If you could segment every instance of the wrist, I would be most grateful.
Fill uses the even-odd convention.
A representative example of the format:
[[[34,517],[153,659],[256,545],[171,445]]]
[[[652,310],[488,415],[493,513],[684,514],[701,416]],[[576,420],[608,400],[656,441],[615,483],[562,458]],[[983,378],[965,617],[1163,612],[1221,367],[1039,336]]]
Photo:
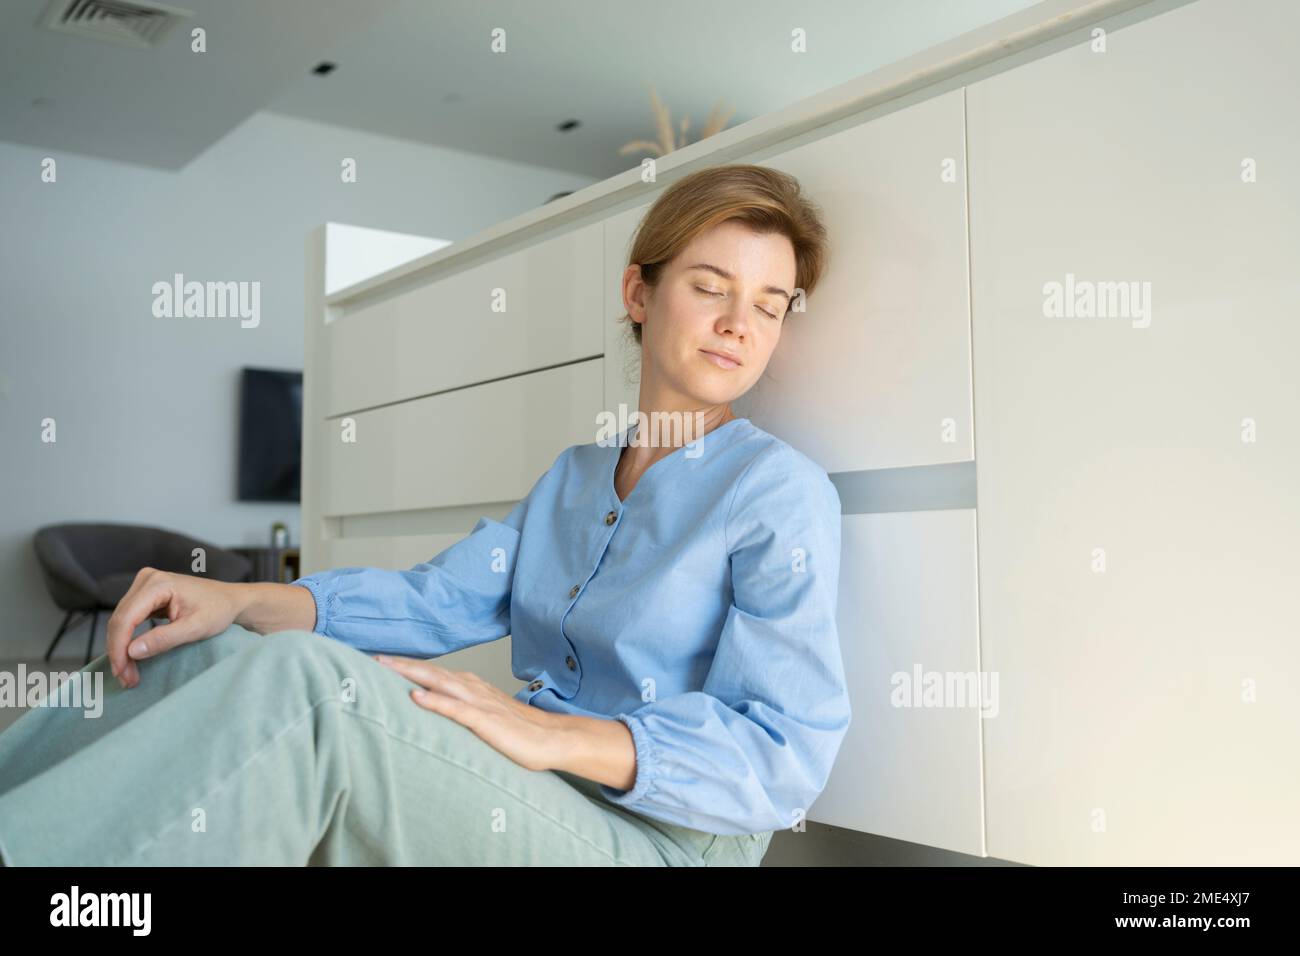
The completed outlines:
[[[556,714],[555,730],[553,736],[556,745],[551,769],[560,770],[622,790],[630,789],[636,778],[636,749],[630,731],[622,722],[615,719]]]
[[[244,627],[248,627],[248,620],[247,613],[255,596],[251,590],[255,585],[247,583],[230,583],[230,600],[235,612],[233,622]]]
[[[314,630],[317,616],[315,598],[308,588],[299,585],[268,582],[235,583],[232,599],[236,612],[234,623],[260,634],[268,634],[285,630]]]
[[[581,754],[584,749],[583,730],[574,715],[561,714],[542,710],[539,715],[543,720],[551,746],[550,769],[573,773],[581,761]]]

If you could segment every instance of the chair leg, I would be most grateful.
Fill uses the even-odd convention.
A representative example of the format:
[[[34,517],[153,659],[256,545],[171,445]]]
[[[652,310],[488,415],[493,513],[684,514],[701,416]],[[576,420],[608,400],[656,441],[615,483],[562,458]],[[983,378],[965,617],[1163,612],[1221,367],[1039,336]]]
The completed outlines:
[[[91,652],[93,647],[97,626],[99,611],[94,610],[88,640],[85,660],[85,664],[89,664],[91,659]]]
[[[55,647],[65,632],[69,629],[70,623],[75,611],[70,610],[67,613],[59,629],[44,655],[44,660],[48,662]],[[77,621],[77,623],[88,612],[82,612]]]

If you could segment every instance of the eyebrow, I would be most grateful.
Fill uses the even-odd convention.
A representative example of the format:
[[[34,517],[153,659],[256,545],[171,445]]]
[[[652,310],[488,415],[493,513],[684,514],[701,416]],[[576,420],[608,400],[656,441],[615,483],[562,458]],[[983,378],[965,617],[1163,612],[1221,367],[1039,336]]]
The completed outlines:
[[[725,279],[734,280],[735,276],[714,265],[706,263],[698,263],[687,267],[687,271],[691,270],[700,269],[713,272]],[[784,296],[787,300],[787,302],[791,301],[791,294],[776,286],[769,285],[763,289],[764,292]]]

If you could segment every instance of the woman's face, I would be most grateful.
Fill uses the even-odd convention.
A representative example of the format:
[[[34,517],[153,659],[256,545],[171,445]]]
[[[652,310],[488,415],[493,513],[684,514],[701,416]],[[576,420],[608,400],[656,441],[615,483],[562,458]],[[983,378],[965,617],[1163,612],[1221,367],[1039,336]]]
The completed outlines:
[[[661,270],[659,284],[652,291],[641,282],[639,265],[630,265],[624,275],[624,302],[632,319],[642,325],[641,407],[655,409],[694,409],[703,406],[723,406],[747,392],[760,378],[778,342],[789,300],[795,291],[796,266],[793,246],[784,234],[757,234],[740,222],[727,221],[696,237],[684,250]],[[730,355],[737,364],[731,364],[708,353]]]

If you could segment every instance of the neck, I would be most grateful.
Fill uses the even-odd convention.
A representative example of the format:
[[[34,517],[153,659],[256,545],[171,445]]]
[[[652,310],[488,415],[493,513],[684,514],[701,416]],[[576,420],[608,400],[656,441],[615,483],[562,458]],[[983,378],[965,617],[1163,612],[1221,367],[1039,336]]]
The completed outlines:
[[[703,436],[738,417],[728,405],[705,408],[684,409],[642,408],[640,413],[645,419],[637,418],[636,436],[631,444],[636,447],[673,449],[698,440]]]

